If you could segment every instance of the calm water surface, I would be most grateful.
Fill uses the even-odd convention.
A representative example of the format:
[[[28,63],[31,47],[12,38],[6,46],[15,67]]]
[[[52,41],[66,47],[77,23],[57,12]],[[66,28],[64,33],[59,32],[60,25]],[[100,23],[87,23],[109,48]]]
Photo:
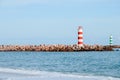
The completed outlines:
[[[52,72],[58,72],[68,74],[66,73],[81,75],[91,75],[104,76],[108,76],[120,78],[120,51],[115,51],[111,52],[0,52],[0,68],[18,69],[27,70],[45,71]]]

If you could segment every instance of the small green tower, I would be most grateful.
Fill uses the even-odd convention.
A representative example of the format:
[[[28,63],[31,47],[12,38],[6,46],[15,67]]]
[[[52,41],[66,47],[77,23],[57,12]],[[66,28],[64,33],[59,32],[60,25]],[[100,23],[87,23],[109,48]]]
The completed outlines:
[[[112,34],[109,38],[109,45],[111,46],[113,43],[113,39]]]

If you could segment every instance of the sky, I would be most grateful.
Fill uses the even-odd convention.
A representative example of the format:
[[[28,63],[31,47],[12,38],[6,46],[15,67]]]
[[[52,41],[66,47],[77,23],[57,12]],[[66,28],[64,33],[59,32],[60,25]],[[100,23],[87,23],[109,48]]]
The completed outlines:
[[[108,45],[109,43],[109,36],[112,35],[113,37],[113,44],[117,44],[120,45],[120,0],[0,0],[0,45],[3,44],[9,45],[10,44],[22,44],[20,45],[29,44],[33,44],[37,45],[42,44],[77,44],[77,30],[78,26],[83,26],[84,44],[94,45],[92,44]]]

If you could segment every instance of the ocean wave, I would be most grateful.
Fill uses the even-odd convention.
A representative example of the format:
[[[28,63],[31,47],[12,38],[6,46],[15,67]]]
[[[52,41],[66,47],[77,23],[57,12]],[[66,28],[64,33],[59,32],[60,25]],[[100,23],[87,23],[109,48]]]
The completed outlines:
[[[101,76],[87,75],[81,75],[75,74],[77,75],[71,74],[67,74],[55,72],[51,72],[41,71],[30,70],[18,69],[2,68],[0,68],[0,80],[27,80],[25,79],[33,80],[42,80],[40,79],[45,80],[120,80],[120,78],[115,78],[111,77]]]

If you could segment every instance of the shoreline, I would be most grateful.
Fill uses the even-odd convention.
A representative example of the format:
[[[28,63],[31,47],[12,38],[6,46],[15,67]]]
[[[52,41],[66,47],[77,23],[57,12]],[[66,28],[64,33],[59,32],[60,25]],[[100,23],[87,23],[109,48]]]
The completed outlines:
[[[27,80],[25,79],[34,80],[41,80],[39,79],[46,80],[104,80],[102,79],[106,80],[110,80],[108,79],[113,80],[120,80],[120,78],[113,77],[109,76],[104,76],[90,75],[84,75],[72,74],[68,74],[56,72],[52,72],[42,71],[37,71],[23,70],[14,69],[2,68],[4,69],[0,70],[0,79],[5,80],[9,80],[7,79],[14,80]]]
[[[72,52],[87,51],[114,51],[114,48],[120,48],[120,45],[111,45],[113,46],[108,45],[102,46],[104,45],[87,45],[79,46],[75,44],[73,45],[64,45],[60,44],[54,45],[48,45],[42,44],[44,45],[0,45],[0,52],[8,52],[13,51],[18,52],[19,50],[19,52],[23,51],[27,51],[40,52]]]

